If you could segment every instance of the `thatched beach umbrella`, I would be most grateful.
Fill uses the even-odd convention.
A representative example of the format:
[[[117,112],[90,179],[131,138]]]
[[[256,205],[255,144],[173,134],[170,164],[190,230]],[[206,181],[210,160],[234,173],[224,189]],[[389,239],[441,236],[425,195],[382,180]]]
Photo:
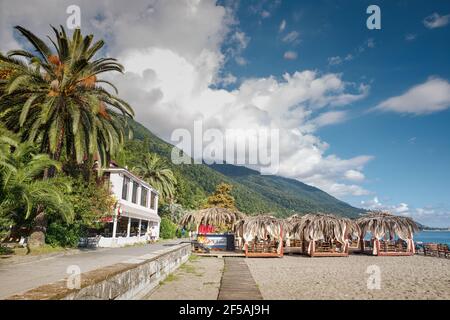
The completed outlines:
[[[243,237],[247,243],[255,238],[262,239],[266,239],[268,235],[273,239],[280,239],[283,237],[283,233],[286,228],[288,228],[288,224],[282,219],[277,218],[271,215],[255,215],[257,216],[252,216],[245,219],[242,225],[243,229]]]
[[[334,216],[336,215],[319,213],[317,214],[307,214],[299,218],[292,228],[292,232],[299,234],[302,239],[310,241],[324,240],[328,241],[335,240],[343,244],[347,241],[348,235],[353,233],[358,230],[357,224],[349,218]]]
[[[374,242],[373,249],[373,254],[376,255],[382,254],[383,255],[410,255],[415,253],[415,249],[413,239],[414,232],[420,230],[414,220],[408,217],[393,215],[387,212],[376,211],[374,212],[370,212],[357,219],[357,222],[360,228],[361,246],[361,250],[365,251],[363,239],[368,232],[370,232]],[[407,243],[406,252],[405,250],[385,252],[381,252],[382,239],[385,238],[390,240],[394,239],[396,235]],[[386,245],[384,250],[388,251]]]
[[[386,212],[376,212],[374,211],[364,215],[356,220],[361,230],[361,237],[363,238],[369,231],[375,239],[381,239],[386,236],[392,238],[396,235],[403,240],[413,239],[413,233],[419,230],[417,225],[412,218],[401,216],[396,216]]]
[[[243,218],[245,215],[237,210],[233,210],[225,208],[217,207],[208,208],[199,210],[191,211],[185,214],[181,219],[179,223],[182,226],[186,226],[190,224],[193,224],[197,226],[204,225],[219,226],[224,225],[228,225],[233,229],[236,222]]]

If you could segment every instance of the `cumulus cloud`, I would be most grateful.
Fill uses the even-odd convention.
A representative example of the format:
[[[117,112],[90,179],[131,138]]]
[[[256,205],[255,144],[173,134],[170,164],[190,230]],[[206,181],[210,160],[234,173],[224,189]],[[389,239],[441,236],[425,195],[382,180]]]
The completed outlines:
[[[401,95],[390,98],[382,102],[374,108],[377,110],[419,115],[432,113],[444,110],[450,107],[450,83],[446,80],[439,78],[430,78],[425,82],[411,88]]]
[[[423,24],[429,29],[439,28],[445,26],[449,23],[450,19],[450,14],[449,14],[442,16],[435,12],[435,13],[432,14],[423,19]]]
[[[297,57],[297,53],[294,51],[289,51],[285,52],[283,56],[285,58],[283,59],[291,60],[295,60]]]
[[[238,64],[247,64],[242,54],[248,44],[249,39],[239,28],[239,24],[232,10],[218,5],[212,0],[155,1],[111,2],[104,0],[94,1],[63,1],[49,0],[35,6],[28,6],[19,1],[12,2],[0,23],[2,37],[1,50],[16,48],[18,44],[12,34],[12,26],[19,24],[31,29],[41,36],[49,34],[49,24],[65,24],[65,10],[70,3],[80,5],[82,12],[82,29],[106,40],[107,44],[104,54],[116,57],[125,66],[126,74],[109,75],[109,80],[117,84],[121,96],[131,104],[136,112],[136,119],[159,136],[169,142],[173,130],[179,128],[192,129],[195,120],[203,120],[204,129],[215,128],[223,131],[230,128],[259,129],[278,129],[280,138],[280,159],[279,174],[300,180],[320,188],[336,196],[369,194],[362,186],[364,166],[373,158],[368,155],[361,155],[346,159],[328,153],[329,146],[316,135],[316,131],[321,127],[345,120],[345,110],[334,110],[338,107],[344,108],[367,96],[369,87],[363,84],[355,85],[342,80],[344,75],[307,70],[294,71],[281,75],[268,75],[264,77],[243,79],[240,84],[232,89],[217,88],[217,84],[227,85],[236,83],[238,79],[223,68],[227,59],[235,59]],[[298,41],[298,33],[291,33],[287,40]],[[228,50],[232,45],[235,51]]]

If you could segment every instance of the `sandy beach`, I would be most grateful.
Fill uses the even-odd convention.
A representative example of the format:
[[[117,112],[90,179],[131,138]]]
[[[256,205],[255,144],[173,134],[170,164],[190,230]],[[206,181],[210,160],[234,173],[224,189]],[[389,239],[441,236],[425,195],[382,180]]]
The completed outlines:
[[[311,258],[300,256],[287,256],[280,258],[246,259],[247,263],[264,299],[419,299],[450,299],[450,260],[438,258],[420,256],[396,257],[377,257],[361,255],[350,255],[349,257],[333,258]],[[367,281],[371,275],[366,272],[368,267],[374,265],[379,267],[381,277],[380,289],[367,289]]]
[[[322,258],[312,258],[296,255],[279,258],[242,258],[246,262],[255,281],[264,299],[274,300],[343,299],[381,300],[412,299],[450,299],[450,259],[419,256],[395,257],[378,257],[362,255],[352,255],[348,257]],[[174,299],[213,300],[217,299],[225,260],[213,257],[196,257],[191,259],[158,287],[145,299]],[[380,270],[380,289],[368,289],[367,283],[372,274],[367,272],[371,270]]]

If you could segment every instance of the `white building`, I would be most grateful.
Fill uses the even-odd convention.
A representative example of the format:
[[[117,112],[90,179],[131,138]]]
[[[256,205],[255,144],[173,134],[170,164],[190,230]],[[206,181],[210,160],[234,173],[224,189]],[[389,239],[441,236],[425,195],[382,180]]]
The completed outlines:
[[[104,233],[101,237],[98,243],[98,247],[116,247],[159,239],[160,221],[158,214],[158,192],[151,186],[124,168],[111,166],[110,168],[103,170],[105,182],[109,183],[112,192],[118,201],[113,216],[109,221]]]

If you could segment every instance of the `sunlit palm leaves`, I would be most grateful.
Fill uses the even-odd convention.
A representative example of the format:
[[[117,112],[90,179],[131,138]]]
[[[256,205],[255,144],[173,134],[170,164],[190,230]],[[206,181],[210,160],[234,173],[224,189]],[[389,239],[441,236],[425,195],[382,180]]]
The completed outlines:
[[[94,60],[94,56],[104,45],[103,41],[93,42],[93,34],[83,37],[79,29],[75,30],[70,39],[62,26],[60,31],[54,28],[55,37],[51,41],[53,48],[24,28],[17,26],[16,28],[34,49],[33,51],[19,50],[10,51],[7,56],[0,55],[0,118],[7,127],[22,134],[22,139],[39,144],[41,152],[50,154],[52,159],[59,160],[63,152],[78,163],[99,156],[103,165],[107,164],[111,155],[115,152],[124,139],[126,117],[133,116],[133,110],[127,103],[107,90],[103,85],[110,86],[117,95],[117,90],[110,82],[97,78],[102,74],[110,71],[123,72],[123,67],[113,58],[99,58]]]
[[[18,143],[13,136],[0,127],[1,138],[0,139],[0,216],[5,217],[12,214],[18,210],[24,210],[26,220],[30,218],[37,206],[56,209],[66,221],[70,221],[73,217],[73,210],[71,206],[63,196],[63,191],[69,189],[68,185],[56,179],[48,179],[44,180],[40,179],[44,171],[50,167],[60,168],[60,164],[45,154],[35,154],[33,146],[29,143]],[[5,137],[11,140],[6,141]]]
[[[148,153],[144,157],[142,164],[135,167],[132,169],[153,187],[157,189],[163,199],[169,201],[173,199],[175,194],[175,190],[177,181],[173,173],[166,165],[162,158],[155,154]]]

